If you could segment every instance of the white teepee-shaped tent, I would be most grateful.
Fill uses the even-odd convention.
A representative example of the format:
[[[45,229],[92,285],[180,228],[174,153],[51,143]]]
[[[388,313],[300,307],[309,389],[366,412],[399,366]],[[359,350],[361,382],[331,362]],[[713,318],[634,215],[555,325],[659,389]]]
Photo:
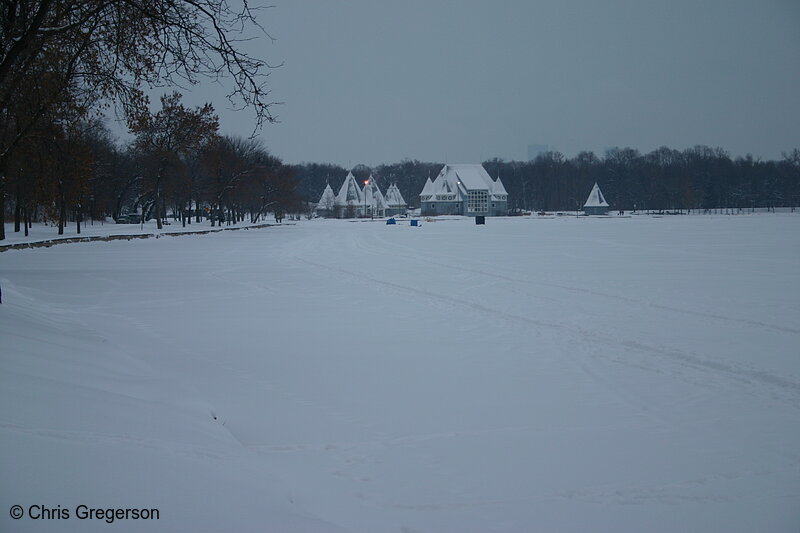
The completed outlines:
[[[596,181],[583,207],[584,213],[588,215],[604,215],[608,213],[609,205],[606,201]]]

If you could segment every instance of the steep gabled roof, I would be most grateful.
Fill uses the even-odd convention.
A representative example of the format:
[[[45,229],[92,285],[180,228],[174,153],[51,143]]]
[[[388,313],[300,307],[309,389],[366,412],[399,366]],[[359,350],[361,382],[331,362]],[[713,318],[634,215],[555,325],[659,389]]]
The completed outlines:
[[[392,184],[387,190],[386,197],[386,202],[389,207],[404,207],[407,205],[399,189],[396,184]]]
[[[451,194],[455,192],[458,187],[457,183],[451,183],[451,181],[445,178],[440,176],[434,181],[433,186],[434,194]]]
[[[499,177],[498,177],[496,181],[493,182],[492,193],[493,194],[497,196],[498,195],[506,195],[508,194],[502,182]]]
[[[386,209],[386,201],[372,175],[369,176],[368,182],[364,187],[364,193],[366,196],[366,203],[374,209]]]
[[[363,204],[364,200],[362,191],[351,171],[349,172],[336,197],[336,206],[357,206]]]
[[[439,200],[448,200],[459,201],[465,199],[469,190],[485,191],[491,194],[507,194],[498,177],[499,187],[491,178],[481,164],[446,164],[442,169],[437,177],[431,184],[429,178],[420,194],[422,201]],[[440,198],[444,195],[448,198]]]
[[[420,197],[424,198],[433,194],[434,194],[433,189],[433,184],[430,179],[429,177],[428,177],[421,193],[420,192]]]
[[[329,184],[326,184],[326,188],[325,188],[321,197],[317,205],[317,209],[332,209],[335,204],[336,198]]]
[[[433,184],[433,194],[450,194],[455,193],[461,196],[466,196],[468,190],[483,190],[488,192],[492,191],[494,183],[481,164],[446,164],[442,169]]]
[[[609,207],[609,205],[606,201],[596,181],[584,206],[584,207]]]
[[[454,173],[461,185],[467,190],[484,190],[491,191],[493,183],[491,178],[481,164],[453,164],[451,165],[445,165],[446,174],[450,174]]]

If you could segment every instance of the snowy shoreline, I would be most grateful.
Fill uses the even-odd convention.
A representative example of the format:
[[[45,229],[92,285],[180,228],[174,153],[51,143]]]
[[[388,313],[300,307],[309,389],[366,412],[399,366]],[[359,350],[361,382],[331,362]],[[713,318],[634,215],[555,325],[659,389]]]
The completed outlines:
[[[7,243],[8,239],[0,245],[0,252],[15,249],[37,248],[42,247],[47,248],[59,244],[124,240],[155,238],[159,238],[167,236],[179,236],[202,235],[227,231],[258,229],[286,225],[292,225],[292,223],[281,224],[267,223],[248,225],[242,224],[234,226],[218,227],[197,230],[188,225],[180,231],[172,230],[163,230],[156,232],[149,231],[145,232],[132,232],[85,235],[64,235],[49,239],[37,239],[36,237],[19,235],[23,238],[12,239],[16,242]]]
[[[54,226],[40,223],[33,224],[29,236],[25,236],[23,231],[14,232],[12,223],[6,223],[6,239],[0,242],[0,251],[38,247],[49,247],[56,244],[68,243],[155,238],[166,236],[198,235],[218,232],[312,223],[317,223],[323,220],[337,220],[341,222],[371,222],[384,223],[389,217],[377,217],[373,218],[300,220],[296,222],[250,224],[246,223],[221,227],[210,227],[207,223],[191,224],[184,227],[157,229],[154,221],[149,221],[142,227],[138,224],[116,224],[112,221],[103,223],[85,224],[80,235],[75,233],[74,223],[65,228],[65,235],[53,236]],[[621,219],[664,218],[692,216],[708,217],[757,216],[782,216],[793,215],[800,216],[800,211],[789,208],[778,208],[773,212],[760,208],[752,212],[748,209],[721,209],[706,213],[699,211],[676,214],[639,211],[620,214],[614,211],[606,215],[586,215],[573,211],[548,212],[544,214],[533,213],[525,216],[506,216],[489,218],[489,223],[493,220],[544,220],[570,218],[591,219]],[[424,223],[452,220],[471,220],[472,217],[452,215],[439,215],[434,217],[420,216],[396,218],[400,222],[414,218]]]

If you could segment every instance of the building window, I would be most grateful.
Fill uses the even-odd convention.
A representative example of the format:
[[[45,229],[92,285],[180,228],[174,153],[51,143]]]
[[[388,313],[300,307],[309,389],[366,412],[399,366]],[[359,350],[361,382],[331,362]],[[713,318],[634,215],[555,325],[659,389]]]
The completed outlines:
[[[496,204],[494,203],[492,203],[492,208],[495,208],[496,206]]]
[[[488,191],[469,191],[467,195],[467,208],[469,212],[475,212],[482,213],[488,211]]]

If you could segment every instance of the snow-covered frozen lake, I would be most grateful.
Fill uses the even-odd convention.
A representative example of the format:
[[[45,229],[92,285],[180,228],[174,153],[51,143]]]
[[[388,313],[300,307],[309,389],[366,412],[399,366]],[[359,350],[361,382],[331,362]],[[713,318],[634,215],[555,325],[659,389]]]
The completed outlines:
[[[382,222],[312,221],[258,230],[132,241],[70,244],[0,253],[0,449],[0,531],[145,531],[558,532],[793,531],[800,529],[800,214],[613,218],[489,219],[484,227],[465,219],[385,226]],[[8,507],[23,505],[159,508],[159,521],[103,521],[10,519]]]

